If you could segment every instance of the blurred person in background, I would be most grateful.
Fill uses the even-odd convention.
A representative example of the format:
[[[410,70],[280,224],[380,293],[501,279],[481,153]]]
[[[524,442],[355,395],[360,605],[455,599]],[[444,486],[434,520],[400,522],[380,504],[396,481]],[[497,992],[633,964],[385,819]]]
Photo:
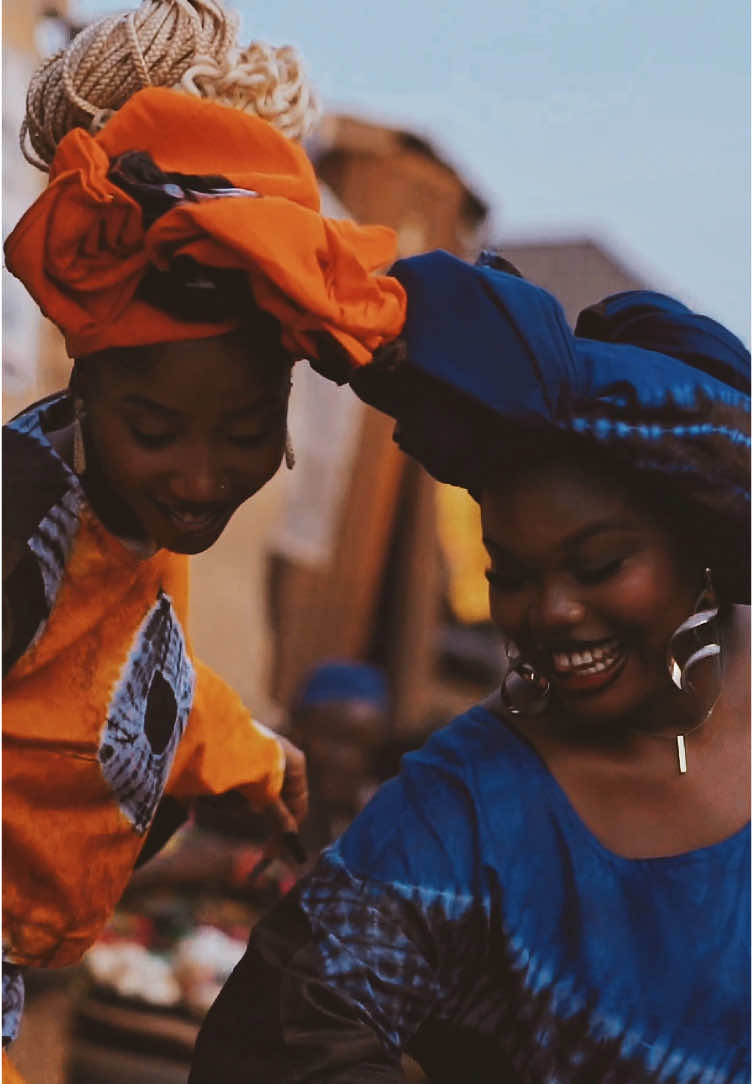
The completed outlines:
[[[388,730],[389,692],[385,674],[380,668],[364,663],[345,660],[328,660],[316,666],[299,689],[291,713],[288,736],[306,755],[309,785],[309,813],[301,828],[301,836],[308,852],[314,855],[340,835],[364,806],[376,789],[375,758],[384,743]]]
[[[556,299],[494,258],[475,268],[441,251],[399,261],[391,270],[408,291],[408,316],[402,337],[351,379],[360,395],[397,418],[397,441],[440,481],[466,487],[481,503],[492,616],[504,642],[507,667],[499,692],[436,733],[379,792],[312,872],[253,932],[249,948],[208,1015],[197,1043],[190,1084],[236,1084],[255,1079],[352,1084],[399,1081],[403,1051],[416,1058],[433,1082],[686,1083],[746,1084],[750,1080],[749,471],[750,356],[724,327],[663,295],[642,291],[614,295],[582,313],[573,334]]]
[[[13,1039],[22,1012],[24,968],[74,963],[96,938],[125,886],[164,796],[169,829],[182,816],[174,812],[200,794],[238,790],[254,807],[272,809],[277,826],[291,831],[306,812],[306,782],[301,752],[260,725],[220,678],[193,656],[187,630],[187,556],[211,547],[239,505],[257,492],[292,454],[285,436],[292,363],[305,356],[338,381],[401,328],[404,294],[396,281],[374,274],[395,256],[392,231],[323,218],[313,168],[297,142],[318,112],[295,51],[256,43],[243,50],[236,41],[237,19],[212,0],[149,0],[136,10],[96,21],[38,70],[30,83],[22,139],[27,158],[49,173],[49,184],[6,240],[6,264],[64,336],[74,366],[69,389],[29,407],[4,428],[3,612],[4,664],[3,1042]]]

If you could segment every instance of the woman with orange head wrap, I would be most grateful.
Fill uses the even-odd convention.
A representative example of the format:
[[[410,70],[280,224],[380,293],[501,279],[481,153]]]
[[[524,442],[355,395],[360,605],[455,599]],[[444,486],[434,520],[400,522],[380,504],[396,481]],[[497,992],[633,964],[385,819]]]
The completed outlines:
[[[15,1033],[22,1001],[22,968],[72,964],[95,939],[123,890],[163,795],[185,802],[203,793],[240,789],[257,808],[286,801],[292,819],[300,819],[306,805],[300,755],[252,719],[236,695],[193,655],[186,631],[187,557],[213,544],[238,506],[270,480],[286,451],[286,413],[292,363],[305,356],[324,374],[340,381],[401,330],[404,292],[395,280],[375,274],[395,255],[391,231],[323,218],[313,169],[297,142],[316,109],[293,50],[236,46],[234,21],[212,0],[146,0],[135,12],[98,21],[43,66],[31,82],[22,137],[25,155],[49,172],[49,184],[7,239],[6,263],[64,335],[74,366],[69,390],[30,407],[4,428],[4,881],[3,886],[4,1038]]]

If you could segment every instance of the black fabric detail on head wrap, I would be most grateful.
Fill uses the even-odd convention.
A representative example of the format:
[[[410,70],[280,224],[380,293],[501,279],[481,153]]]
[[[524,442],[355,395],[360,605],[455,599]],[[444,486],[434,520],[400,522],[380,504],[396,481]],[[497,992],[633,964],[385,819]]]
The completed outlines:
[[[108,179],[132,197],[142,208],[144,230],[148,230],[158,218],[187,198],[187,193],[193,192],[211,194],[219,189],[233,189],[232,181],[220,175],[195,175],[162,171],[147,151],[129,151],[114,160],[108,173]]]
[[[353,365],[350,356],[342,345],[331,335],[323,331],[311,334],[315,344],[316,356],[308,359],[312,368],[326,378],[339,385],[347,383],[351,375]]]
[[[252,302],[247,275],[239,269],[217,268],[201,265],[187,255],[177,255],[167,271],[151,266],[147,269],[136,295],[149,304],[186,322],[220,323],[243,314]],[[160,217],[183,202],[196,202],[196,194],[216,195],[224,190],[235,192],[232,182],[221,175],[194,175],[162,171],[146,151],[130,151],[115,159],[108,174],[109,179],[139,203],[142,209],[144,229],[148,230]]]
[[[189,256],[181,255],[172,260],[169,270],[164,271],[150,265],[139,286],[137,296],[151,305],[186,322],[219,323],[241,316],[253,303],[247,276],[241,270],[209,267],[199,264]]]

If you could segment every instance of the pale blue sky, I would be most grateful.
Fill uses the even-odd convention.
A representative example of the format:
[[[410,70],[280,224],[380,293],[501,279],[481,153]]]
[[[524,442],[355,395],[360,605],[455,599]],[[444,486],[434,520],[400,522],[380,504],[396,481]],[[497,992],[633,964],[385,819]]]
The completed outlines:
[[[236,0],[243,17],[242,38],[298,45],[327,107],[410,127],[431,139],[494,208],[493,237],[512,240],[555,235],[590,236],[605,243],[651,283],[719,319],[750,342],[750,250],[749,33],[747,0],[481,0],[375,0],[344,3],[340,0]],[[78,0],[76,12],[84,17],[129,5],[108,0]]]

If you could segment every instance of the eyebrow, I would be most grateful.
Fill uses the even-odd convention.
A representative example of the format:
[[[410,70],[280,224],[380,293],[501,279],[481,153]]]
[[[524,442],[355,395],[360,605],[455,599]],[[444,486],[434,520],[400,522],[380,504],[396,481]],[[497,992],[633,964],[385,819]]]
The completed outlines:
[[[230,421],[256,415],[275,409],[283,410],[285,405],[281,397],[266,395],[257,402],[226,412],[226,416]],[[185,413],[138,394],[133,393],[124,397],[123,403],[143,409],[169,416],[176,420],[182,418]]]
[[[173,418],[180,418],[182,413],[150,399],[146,397],[136,394],[129,394],[122,399],[123,403],[129,405],[159,413],[168,415]]]
[[[635,528],[621,519],[611,519],[590,524],[567,538],[562,542],[562,547],[566,549],[572,548],[598,534],[617,531],[631,531]],[[520,560],[502,545],[486,535],[481,539],[490,554],[518,561]]]

